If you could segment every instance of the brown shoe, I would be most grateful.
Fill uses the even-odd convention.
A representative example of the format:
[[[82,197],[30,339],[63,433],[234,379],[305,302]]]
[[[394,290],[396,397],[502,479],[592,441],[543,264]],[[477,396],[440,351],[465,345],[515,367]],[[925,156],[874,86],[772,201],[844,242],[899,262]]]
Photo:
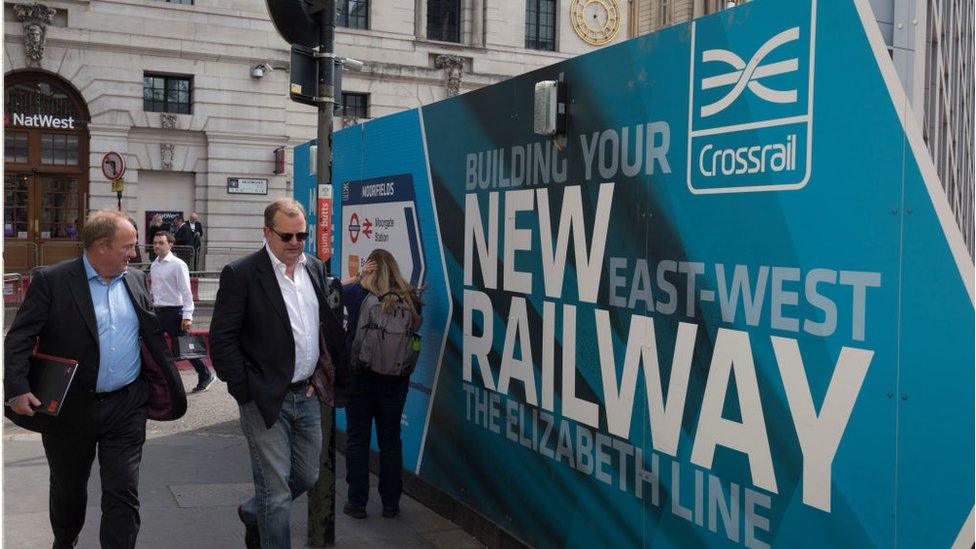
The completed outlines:
[[[351,504],[347,502],[343,508],[343,512],[347,515],[357,519],[363,519],[367,518],[367,513],[365,508],[356,507]]]

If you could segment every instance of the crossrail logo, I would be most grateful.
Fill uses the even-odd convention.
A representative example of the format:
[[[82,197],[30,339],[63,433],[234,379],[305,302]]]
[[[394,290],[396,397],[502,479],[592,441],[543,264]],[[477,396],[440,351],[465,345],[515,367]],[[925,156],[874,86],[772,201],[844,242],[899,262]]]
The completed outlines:
[[[814,0],[809,15],[794,9],[782,9],[777,27],[783,29],[770,36],[758,36],[742,31],[735,21],[749,5],[692,23],[687,182],[692,194],[709,194],[793,190],[805,187],[810,175],[812,144],[813,81],[816,4]]]

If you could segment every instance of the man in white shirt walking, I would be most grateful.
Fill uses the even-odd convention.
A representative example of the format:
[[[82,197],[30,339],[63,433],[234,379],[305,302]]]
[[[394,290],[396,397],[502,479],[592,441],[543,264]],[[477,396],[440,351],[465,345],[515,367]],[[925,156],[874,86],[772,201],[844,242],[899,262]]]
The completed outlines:
[[[159,231],[154,236],[153,247],[157,257],[152,263],[150,269],[152,294],[157,315],[164,331],[169,334],[174,348],[178,337],[191,330],[194,307],[188,267],[184,261],[171,252],[176,237],[166,231]],[[193,393],[206,391],[214,381],[215,376],[201,359],[191,359],[190,362],[199,376],[198,385],[193,389]]]

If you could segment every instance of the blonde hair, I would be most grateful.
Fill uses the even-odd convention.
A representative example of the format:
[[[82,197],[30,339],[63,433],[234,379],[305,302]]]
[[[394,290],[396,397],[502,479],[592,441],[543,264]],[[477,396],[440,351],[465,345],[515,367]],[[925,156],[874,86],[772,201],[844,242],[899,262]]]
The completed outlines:
[[[382,298],[382,311],[387,314],[393,313],[400,298],[406,303],[411,312],[415,326],[420,320],[418,307],[421,303],[416,291],[402,276],[395,258],[392,254],[384,249],[375,249],[369,256],[367,260],[373,260],[376,268],[362,278],[361,285],[372,294]],[[394,295],[386,295],[392,292]]]
[[[162,225],[163,217],[159,214],[157,214],[152,217],[151,221],[151,225]]]
[[[89,215],[81,231],[81,238],[83,245],[86,250],[92,248],[96,242],[106,238],[114,239],[119,226],[119,220],[131,223],[127,214],[123,212],[115,210],[104,209],[95,212]]]

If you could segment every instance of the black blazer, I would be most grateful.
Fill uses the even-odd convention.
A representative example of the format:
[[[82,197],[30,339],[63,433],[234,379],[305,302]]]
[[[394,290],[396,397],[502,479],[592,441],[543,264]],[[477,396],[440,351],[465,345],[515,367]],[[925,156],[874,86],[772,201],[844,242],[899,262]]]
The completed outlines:
[[[193,222],[186,222],[190,227],[193,234],[193,246],[198,249],[201,245],[204,232],[203,224],[201,221]]]
[[[295,373],[294,338],[284,300],[267,250],[263,248],[255,253],[226,265],[222,271],[210,329],[212,363],[219,378],[227,383],[230,394],[242,405],[254,400],[268,428],[277,420],[289,385]],[[321,336],[338,370],[347,364],[343,327],[328,305],[324,293],[325,273],[322,261],[306,254],[307,260],[305,266],[318,298]]]
[[[96,386],[100,357],[97,322],[83,261],[81,257],[35,271],[26,298],[18,311],[5,339],[4,387],[6,400],[30,391],[28,380],[29,360],[36,342],[41,353],[77,360],[80,366],[57,419],[41,414],[31,417],[16,415],[7,407],[7,416],[20,426],[41,431],[62,424],[70,425],[72,420],[87,420]],[[165,344],[159,322],[155,315],[151,298],[146,286],[146,274],[130,266],[123,280],[139,319],[142,361],[141,374],[149,384],[148,418],[159,420],[174,420],[184,416],[187,404],[183,384]]]
[[[175,245],[180,246],[194,246],[194,234],[189,222],[184,222],[176,231],[174,235]]]

